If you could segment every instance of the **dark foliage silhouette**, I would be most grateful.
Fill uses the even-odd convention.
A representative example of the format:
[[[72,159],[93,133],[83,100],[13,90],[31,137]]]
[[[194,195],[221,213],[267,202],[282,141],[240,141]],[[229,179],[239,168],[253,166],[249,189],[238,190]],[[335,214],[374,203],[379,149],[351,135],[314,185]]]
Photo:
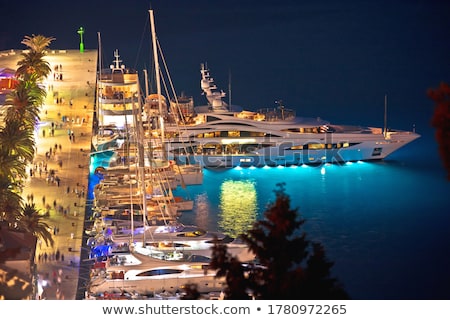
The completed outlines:
[[[439,153],[447,173],[447,179],[450,180],[450,86],[445,83],[441,83],[437,89],[428,89],[428,95],[435,103],[435,108],[431,123],[436,130],[435,135],[439,148]]]
[[[226,284],[224,299],[321,299],[349,299],[348,295],[336,278],[331,276],[331,269],[334,263],[326,258],[324,247],[319,243],[308,240],[305,233],[300,230],[306,221],[300,215],[297,209],[290,209],[290,197],[285,193],[284,184],[278,184],[275,191],[276,199],[265,211],[264,218],[254,223],[253,228],[242,236],[243,241],[248,244],[250,250],[255,254],[256,263],[244,264],[228,253],[225,245],[216,243],[214,247],[210,267],[218,270],[218,275],[226,278]]]

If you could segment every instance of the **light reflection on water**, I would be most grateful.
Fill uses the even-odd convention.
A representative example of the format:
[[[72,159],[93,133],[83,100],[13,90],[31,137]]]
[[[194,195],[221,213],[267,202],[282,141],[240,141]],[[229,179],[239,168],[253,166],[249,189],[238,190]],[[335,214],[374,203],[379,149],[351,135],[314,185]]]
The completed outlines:
[[[230,179],[223,182],[220,187],[220,197],[218,223],[219,228],[232,237],[236,237],[241,234],[245,233],[255,221],[259,211],[255,182],[250,180],[243,180],[239,181]]]

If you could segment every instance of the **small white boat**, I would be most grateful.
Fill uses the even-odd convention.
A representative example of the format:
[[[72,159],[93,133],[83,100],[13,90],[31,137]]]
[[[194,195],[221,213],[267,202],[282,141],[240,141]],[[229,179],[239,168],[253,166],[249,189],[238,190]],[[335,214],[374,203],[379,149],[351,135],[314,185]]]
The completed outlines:
[[[215,241],[228,244],[233,242],[234,239],[220,232],[216,232],[208,231],[194,225],[185,225],[177,221],[172,221],[158,225],[143,226],[132,229],[129,221],[121,222],[116,220],[108,230],[111,233],[110,238],[113,242],[120,243],[126,242],[130,243],[130,240],[135,243],[139,243],[143,246],[152,246],[156,248],[170,250],[178,249],[183,251],[190,250],[200,250],[211,249]]]
[[[98,129],[97,133],[92,136],[92,145],[95,151],[93,152],[98,152],[114,150],[121,148],[125,140],[125,135],[120,129],[113,126],[105,126]]]

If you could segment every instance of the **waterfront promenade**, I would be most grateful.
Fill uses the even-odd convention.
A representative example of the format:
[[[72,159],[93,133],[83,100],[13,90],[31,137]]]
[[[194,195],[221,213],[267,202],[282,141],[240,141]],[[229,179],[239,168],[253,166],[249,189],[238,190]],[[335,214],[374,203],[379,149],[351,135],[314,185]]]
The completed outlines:
[[[50,50],[45,58],[50,63],[52,73],[44,84],[47,91],[46,103],[41,109],[41,123],[35,134],[37,150],[33,165],[28,168],[29,174],[23,193],[24,201],[33,201],[42,213],[49,212],[45,221],[49,224],[55,242],[53,248],[37,240],[36,260],[39,289],[36,299],[57,299],[76,300],[80,274],[79,269],[85,217],[86,199],[89,175],[93,112],[95,97],[97,50],[87,50],[81,54],[78,50]],[[20,50],[14,55],[0,55],[0,66],[16,69],[16,62],[21,59]]]

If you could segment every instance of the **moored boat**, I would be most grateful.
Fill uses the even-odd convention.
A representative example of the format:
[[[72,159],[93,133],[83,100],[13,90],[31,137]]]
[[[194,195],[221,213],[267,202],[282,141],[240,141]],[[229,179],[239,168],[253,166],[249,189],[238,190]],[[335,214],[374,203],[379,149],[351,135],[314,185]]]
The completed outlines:
[[[126,271],[110,271],[92,278],[89,285],[89,293],[94,295],[106,292],[112,293],[123,292],[135,293],[143,295],[148,295],[157,294],[163,292],[169,292],[174,293],[183,291],[187,285],[192,284],[196,286],[198,292],[202,293],[223,290],[225,282],[224,278],[216,276],[216,271],[210,269],[208,263],[185,263],[166,266],[156,267],[144,269],[133,269]]]
[[[195,113],[190,117],[189,121],[166,123],[165,131],[168,138],[167,151],[178,163],[199,163],[205,167],[213,168],[218,167],[283,166],[309,164],[318,165],[325,163],[341,163],[350,161],[383,159],[421,136],[413,131],[389,130],[387,128],[334,124],[320,118],[299,118],[294,111],[287,108],[279,101],[276,107],[250,111],[235,105],[229,105],[224,101],[225,93],[218,90],[208,68],[202,63],[201,70],[201,88],[208,101],[207,105],[195,107]]]

